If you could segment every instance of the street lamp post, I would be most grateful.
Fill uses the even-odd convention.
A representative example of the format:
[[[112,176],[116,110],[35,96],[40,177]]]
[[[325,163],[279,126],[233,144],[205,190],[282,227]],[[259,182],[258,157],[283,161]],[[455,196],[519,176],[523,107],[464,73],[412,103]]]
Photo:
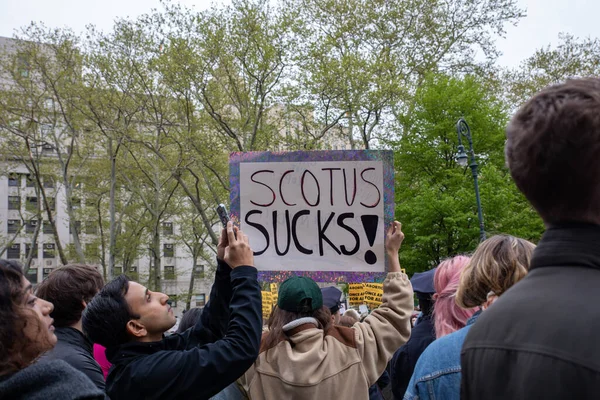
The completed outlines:
[[[466,121],[462,118],[460,118],[457,123],[456,127],[458,136],[458,152],[456,156],[456,160],[459,165],[464,167],[467,166],[468,158],[465,148],[462,143],[462,137],[464,136],[467,140],[469,144],[469,148],[470,162],[469,167],[471,168],[474,184],[476,199],[480,231],[480,241],[484,241],[486,237],[481,204],[478,183],[478,174],[477,169],[478,165],[475,158],[475,154],[473,148],[473,143],[470,129]]]

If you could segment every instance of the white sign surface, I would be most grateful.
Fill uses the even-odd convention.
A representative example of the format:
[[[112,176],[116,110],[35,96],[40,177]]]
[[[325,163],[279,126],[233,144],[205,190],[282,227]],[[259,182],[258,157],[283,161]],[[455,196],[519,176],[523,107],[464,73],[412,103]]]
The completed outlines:
[[[240,162],[240,226],[250,239],[250,243],[255,253],[255,265],[262,271],[292,270],[319,271],[379,272],[385,271],[384,230],[384,209],[383,166],[381,161],[313,161],[309,162]]]

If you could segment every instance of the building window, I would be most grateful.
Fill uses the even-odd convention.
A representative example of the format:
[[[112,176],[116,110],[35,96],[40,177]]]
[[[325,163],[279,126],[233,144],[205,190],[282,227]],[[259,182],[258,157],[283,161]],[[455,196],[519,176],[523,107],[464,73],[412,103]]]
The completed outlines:
[[[42,124],[40,128],[40,129],[42,140],[47,140],[47,138],[52,130],[52,125],[50,124]]]
[[[35,268],[28,268],[26,272],[26,277],[29,281],[30,283],[34,284],[38,283],[37,275],[37,271],[39,271]]]
[[[8,186],[11,187],[18,187],[19,185],[19,175],[15,174],[10,174],[8,178]]]
[[[169,296],[168,302],[172,308],[178,307],[177,306],[177,296],[173,294],[167,296]]]
[[[163,234],[166,235],[173,235],[173,223],[171,222],[164,222],[163,225]]]
[[[16,233],[19,231],[20,227],[20,220],[8,220],[7,223],[8,224],[7,231],[9,233]]]
[[[174,257],[174,248],[173,244],[164,244],[163,247],[163,256],[166,257]]]
[[[196,265],[194,268],[194,278],[196,278],[203,279],[205,276],[205,270],[204,265]]]
[[[28,220],[26,224],[26,233],[34,233],[35,230],[38,224],[38,221],[36,220]]]
[[[17,60],[18,68],[19,75],[24,78],[27,78],[29,75],[29,71],[30,65],[29,67],[29,62],[26,56],[19,56]]]
[[[78,234],[81,233],[81,221],[75,221],[74,223],[75,229]],[[69,233],[72,234],[73,234],[73,225],[71,224],[69,224]]]
[[[36,243],[36,246],[32,247],[32,244],[28,243],[26,245],[26,257],[29,257],[31,251],[33,250],[33,259],[39,258],[38,257],[38,247]]]
[[[199,294],[195,296],[195,306],[198,307],[204,307],[205,305],[205,294]]]
[[[173,266],[165,266],[164,269],[164,279],[168,279],[172,280],[175,279],[175,267]]]
[[[93,221],[89,221],[87,222],[86,223],[86,234],[97,234],[98,229],[97,224]]]
[[[54,180],[53,178],[49,176],[45,176],[43,180],[43,184],[44,188],[54,188]]]
[[[43,233],[46,234],[51,234],[55,233],[53,231],[52,224],[48,221],[44,221],[43,224]]]
[[[20,257],[20,251],[21,245],[19,244],[14,244],[10,246],[9,246],[7,250],[7,259],[19,259]]]
[[[27,197],[26,200],[26,210],[30,212],[34,212],[37,211],[38,207],[38,198],[36,197]]]
[[[96,259],[100,258],[100,249],[99,245],[90,243],[89,243],[85,245],[85,247],[84,254],[87,259]]]
[[[127,274],[130,279],[137,280],[138,278],[138,267],[136,266],[132,266],[128,268],[130,269],[129,270]]]
[[[52,272],[52,268],[43,268],[43,279],[44,279]]]
[[[8,196],[8,209],[11,210],[19,210],[20,208],[20,204],[21,200],[19,196]]]
[[[44,259],[49,258],[54,258],[55,256],[55,244],[51,243],[49,244],[44,244],[43,247],[43,257]]]
[[[27,175],[26,180],[26,187],[35,187],[35,180],[33,176],[31,175]]]
[[[55,148],[52,144],[46,143],[42,145],[42,152],[45,153],[50,153],[54,152]]]
[[[51,98],[47,98],[44,103],[45,108],[48,109],[53,109],[54,107],[54,100]]]

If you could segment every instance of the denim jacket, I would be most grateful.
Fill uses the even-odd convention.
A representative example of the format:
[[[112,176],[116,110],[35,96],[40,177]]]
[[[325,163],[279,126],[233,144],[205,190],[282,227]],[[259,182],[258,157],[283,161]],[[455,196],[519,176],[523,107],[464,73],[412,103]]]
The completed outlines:
[[[461,370],[461,362],[460,357],[461,349],[470,328],[482,311],[479,311],[468,320],[466,327],[436,340],[429,345],[419,358],[405,394],[403,400],[434,400],[438,399],[451,400],[460,400]]]

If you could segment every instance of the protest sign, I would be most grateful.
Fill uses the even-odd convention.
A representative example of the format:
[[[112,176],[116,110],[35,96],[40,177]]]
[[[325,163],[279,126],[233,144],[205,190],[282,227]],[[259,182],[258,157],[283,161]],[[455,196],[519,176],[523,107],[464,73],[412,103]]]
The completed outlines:
[[[356,305],[357,304],[363,304],[364,302],[364,288],[362,283],[357,283],[359,284],[349,284],[348,300],[350,304]]]
[[[248,236],[255,255],[255,264],[262,273],[269,271],[275,273],[285,271],[301,272],[319,281],[336,281],[342,275],[350,282],[384,274],[386,267],[386,255],[384,247],[386,227],[391,223],[393,214],[393,156],[391,151],[324,151],[273,153],[268,152],[248,153],[232,153],[230,160],[231,206],[233,217]]]
[[[262,298],[262,313],[264,318],[268,318],[270,316],[273,306],[273,304],[272,293],[268,291],[263,291],[261,292]]]
[[[383,290],[383,284],[379,283],[364,283],[364,302],[370,306],[374,308],[379,306],[382,302]]]
[[[278,296],[278,287],[277,283],[271,283],[270,286],[271,296],[272,300],[272,304],[275,305],[277,304]]]

